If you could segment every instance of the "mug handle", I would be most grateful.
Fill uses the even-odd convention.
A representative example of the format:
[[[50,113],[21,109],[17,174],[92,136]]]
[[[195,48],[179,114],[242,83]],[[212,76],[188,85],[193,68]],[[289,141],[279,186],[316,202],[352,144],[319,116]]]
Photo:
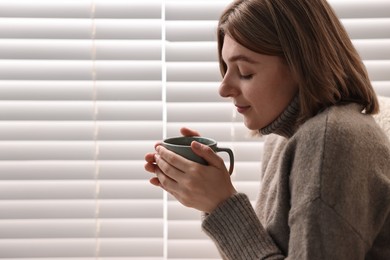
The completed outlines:
[[[224,152],[228,153],[230,160],[229,174],[231,175],[233,173],[234,165],[234,155],[231,149],[227,148],[222,148],[216,147],[216,152]]]

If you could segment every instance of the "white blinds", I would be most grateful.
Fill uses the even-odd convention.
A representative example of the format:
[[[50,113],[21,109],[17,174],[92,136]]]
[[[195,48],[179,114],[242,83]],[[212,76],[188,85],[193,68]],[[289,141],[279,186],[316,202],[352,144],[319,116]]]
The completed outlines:
[[[143,166],[143,157],[162,136],[162,101],[161,20],[162,1],[99,0],[0,0],[0,209],[0,258],[9,259],[128,259],[162,259],[164,250],[163,229],[163,192],[149,185]]]
[[[220,79],[216,53],[215,30],[219,14],[230,0],[143,0],[0,0],[0,259],[51,259],[55,260],[124,259],[219,259],[216,249],[200,230],[200,213],[182,206],[148,182],[149,174],[144,171],[144,154],[152,149],[155,142],[166,136],[178,135],[180,126],[191,127],[233,149],[236,156],[235,172],[232,177],[238,190],[245,192],[254,200],[257,192],[262,145],[262,141],[249,138],[246,130],[231,104],[218,96],[217,88]],[[332,4],[341,18],[363,58],[377,92],[390,97],[390,2],[386,0],[331,0]]]

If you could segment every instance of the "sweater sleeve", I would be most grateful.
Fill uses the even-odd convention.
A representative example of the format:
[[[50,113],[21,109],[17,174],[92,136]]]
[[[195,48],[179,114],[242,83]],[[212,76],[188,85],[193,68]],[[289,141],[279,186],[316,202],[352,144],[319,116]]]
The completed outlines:
[[[211,239],[213,239],[224,259],[235,260],[264,259],[274,260],[279,259],[284,259],[284,257],[269,235],[261,224],[246,194],[238,193],[223,203],[213,212],[205,217],[202,224],[202,228]]]

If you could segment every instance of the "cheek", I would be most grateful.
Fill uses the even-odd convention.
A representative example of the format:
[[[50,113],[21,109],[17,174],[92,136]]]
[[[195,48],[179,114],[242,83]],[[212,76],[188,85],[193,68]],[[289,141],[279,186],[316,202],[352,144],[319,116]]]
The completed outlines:
[[[286,109],[295,95],[297,87],[289,82],[277,80],[278,81],[268,82],[266,83],[270,85],[265,84],[259,85],[252,92],[248,94],[252,102],[253,107],[254,111],[253,117],[248,118],[247,127],[251,129],[259,129],[264,127],[268,125],[278,118],[282,112]]]

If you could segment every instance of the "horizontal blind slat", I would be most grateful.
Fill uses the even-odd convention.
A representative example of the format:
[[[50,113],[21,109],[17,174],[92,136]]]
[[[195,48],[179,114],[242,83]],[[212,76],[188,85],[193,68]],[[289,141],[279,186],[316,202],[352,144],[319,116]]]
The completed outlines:
[[[366,67],[371,81],[389,81],[390,79],[390,73],[389,75],[390,67],[390,59],[388,60],[368,60],[363,62]]]
[[[167,74],[167,82],[177,81],[198,82],[203,82],[201,81],[209,82],[211,81],[218,82],[222,79],[217,62],[169,62],[166,64]]]
[[[96,162],[93,160],[54,160],[24,161],[18,161],[16,164],[15,161],[10,161],[0,160],[0,180],[29,180],[33,181],[42,180],[94,180],[96,173]],[[145,161],[140,159],[141,160],[106,160],[98,162],[100,180],[145,180],[145,177],[149,177],[149,173],[145,173],[144,166]],[[146,143],[145,146],[150,147]]]
[[[372,0],[368,1],[364,0],[345,0],[341,1],[337,0],[328,0],[328,1],[335,11],[338,16],[343,19],[344,18],[383,18],[381,17],[389,18],[390,2],[386,0]]]
[[[180,239],[208,239],[208,236],[198,227],[201,226],[201,220],[175,220],[173,221],[168,221],[168,231],[171,239],[175,240]],[[187,230],[184,233],[183,230]]]
[[[92,39],[92,35],[91,31],[92,25],[91,19],[65,19],[19,18],[0,18],[0,38],[19,39]],[[96,29],[96,34],[93,38],[97,40],[104,39],[153,40],[161,40],[162,27],[160,19],[95,19],[93,25]]]
[[[170,257],[174,259],[179,258],[185,259],[189,257],[194,258],[210,258],[217,257],[215,258],[221,257],[217,249],[212,241],[208,239],[206,240],[200,239],[198,240],[194,239],[178,240],[170,239],[168,242],[168,253]],[[193,250],[193,248],[202,248],[202,250]]]
[[[17,141],[0,141],[0,160],[13,160],[17,161],[22,160],[94,160],[97,150],[98,152],[98,160],[142,160],[145,154],[149,152],[153,149],[155,142],[151,141],[100,141],[96,142],[92,141]]]
[[[91,18],[91,0],[57,0],[54,2],[51,0],[0,0],[0,17],[19,17],[42,18]],[[95,18],[111,18],[115,19],[126,18],[145,18],[153,19],[161,17],[161,0],[136,1],[120,0],[110,0],[108,4],[103,0],[94,0],[96,11]]]
[[[162,198],[162,190],[154,188],[148,181],[120,180],[115,181],[111,180],[99,180],[98,182],[93,179],[88,181],[87,180],[67,181],[62,180],[60,181],[37,181],[33,182],[29,181],[0,181],[0,200],[84,200],[89,199],[94,200],[96,196],[96,187],[99,187],[99,200],[126,199],[134,200],[137,199],[157,199]]]
[[[199,102],[185,103],[176,102],[174,103],[168,103],[167,106],[168,121],[171,122],[232,122],[234,114],[233,112],[234,108],[232,104],[228,103],[203,103]]]
[[[91,238],[95,236],[96,220],[94,219],[53,219],[51,220],[31,219],[21,220],[2,220],[0,223],[0,239],[16,239],[51,238],[55,239],[62,238]],[[101,219],[99,222],[100,230],[99,234],[101,238],[153,238],[163,237],[163,219]]]
[[[218,90],[221,82],[200,82],[182,81],[172,82],[166,82],[166,94],[167,102],[218,102],[216,103],[223,102],[231,102],[223,98],[218,94]]]
[[[94,238],[90,239],[74,239],[31,239],[15,240],[9,239],[0,241],[0,250],[4,257],[16,258],[35,257],[43,258],[64,257],[94,257],[95,255],[96,240]],[[133,256],[131,257],[152,256],[156,257],[160,256],[163,249],[163,240],[155,238],[119,239],[102,239],[99,240],[100,248],[100,254],[102,257],[117,256]]]
[[[349,35],[350,39],[365,39],[390,38],[390,30],[387,29],[390,28],[390,18],[375,18],[373,19],[347,19],[341,20]]]
[[[161,40],[141,40],[137,41],[123,40],[97,40],[93,41],[89,40],[67,40],[33,39],[0,39],[0,59],[7,59],[38,60],[92,60],[91,48],[95,51],[97,60],[161,60]]]
[[[85,80],[92,81],[92,72],[95,71],[98,80],[161,80],[162,75],[161,74],[162,65],[161,61],[101,61],[91,62],[93,61],[65,60],[61,61],[57,60],[53,61],[43,60],[0,60],[0,69],[2,72],[0,75],[0,80]]]
[[[56,201],[44,200],[29,200],[25,201],[19,200],[11,201],[0,201],[0,220],[8,219],[95,219],[96,200],[60,200]],[[163,219],[163,207],[162,198],[158,200],[148,200],[144,199],[130,200],[103,200],[99,202],[99,219],[116,219],[114,218],[123,219],[138,218],[147,219]]]
[[[100,121],[97,123],[85,121],[69,121],[67,122],[61,121],[0,121],[0,140],[7,141],[15,140],[16,141],[34,141],[41,140],[45,141],[54,140],[94,140],[95,128],[98,127],[98,138],[103,141],[114,140],[156,140],[161,138],[163,125],[162,121],[113,121],[109,122],[105,121]]]
[[[363,60],[390,60],[390,38],[388,39],[362,39],[354,40],[352,41],[355,47]]]
[[[215,21],[165,21],[166,39],[168,41],[176,42],[181,41],[193,42],[196,41],[210,41],[215,42],[217,38],[216,36],[217,22]]]
[[[63,120],[71,121],[86,120],[90,121],[94,119],[95,105],[98,112],[96,116],[97,120],[128,120],[143,121],[152,120],[150,121],[162,120],[162,101],[125,101],[119,102],[107,101],[91,102],[82,101],[78,102],[68,101],[46,101],[42,102],[36,101],[0,101],[0,120],[20,121],[35,120],[52,120],[56,121]],[[142,114],[138,112],[142,110]]]
[[[166,20],[170,21],[171,20],[217,20],[225,7],[227,5],[232,1],[228,0],[219,0],[207,1],[203,0],[191,1],[166,0]]]
[[[71,101],[86,100],[93,101],[93,89],[96,88],[96,99],[100,101],[121,101],[125,100],[142,101],[146,101],[150,100],[157,101],[162,101],[162,85],[161,81],[154,81],[150,80],[144,81],[138,81],[134,80],[124,81],[117,80],[111,81],[105,81],[99,80],[94,83],[90,81],[83,81],[71,80],[67,81],[53,80],[30,80],[26,81],[20,80],[0,80],[0,92],[1,100],[45,100],[49,101],[58,100],[66,100]]]
[[[168,42],[166,45],[166,62],[179,61],[217,61],[218,57],[217,50],[217,46],[216,42]]]
[[[390,97],[390,81],[373,81],[372,83],[375,90],[378,95],[380,95]]]

